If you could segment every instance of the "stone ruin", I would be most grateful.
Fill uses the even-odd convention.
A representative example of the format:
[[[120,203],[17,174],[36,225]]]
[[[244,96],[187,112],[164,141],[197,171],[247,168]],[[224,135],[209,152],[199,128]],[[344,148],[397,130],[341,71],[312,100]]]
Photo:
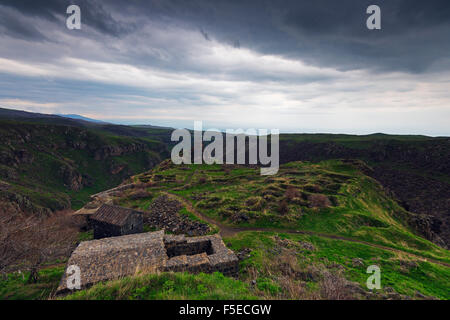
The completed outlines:
[[[227,248],[219,235],[215,235],[196,237],[186,237],[182,235],[167,235],[162,231],[151,232],[121,236],[83,242],[78,246],[69,259],[67,267],[74,265],[80,267],[81,288],[87,288],[98,282],[119,279],[123,277],[156,272],[180,272],[185,271],[193,273],[205,272],[210,273],[217,271],[229,276],[235,276],[238,272],[238,259],[232,250]],[[64,273],[56,294],[63,294],[71,292],[67,286],[67,273]]]
[[[130,234],[140,233],[143,232],[143,213],[138,211],[127,208],[105,204],[103,204],[90,218],[90,220],[94,230],[94,239],[99,239],[108,237],[119,236]]]
[[[177,200],[169,198],[166,194],[154,199],[147,211],[149,212],[144,212],[144,223],[149,226],[158,230],[163,229],[174,234],[185,234],[189,236],[200,236],[205,235],[211,231],[211,229],[208,224],[199,221],[193,220],[186,216],[179,213],[179,212],[184,205]]]
[[[163,229],[171,233],[178,234],[185,234],[189,236],[200,236],[208,234],[211,230],[210,226],[206,223],[192,219],[180,212],[184,205],[177,200],[170,198],[166,195],[162,195],[153,200],[149,208],[143,212],[143,224],[153,230],[159,230]],[[123,191],[134,189],[135,185],[128,184],[109,190],[91,196],[91,201],[81,209],[74,213],[73,215],[84,216],[89,228],[96,226],[95,217],[98,211],[104,205],[113,206],[113,198],[121,195]],[[111,236],[119,236],[119,234],[110,229],[117,229],[114,223],[108,222],[107,231],[103,233],[102,237]],[[102,224],[101,229],[106,229]],[[123,210],[132,210],[128,209],[123,208]],[[122,233],[124,236],[126,233]]]

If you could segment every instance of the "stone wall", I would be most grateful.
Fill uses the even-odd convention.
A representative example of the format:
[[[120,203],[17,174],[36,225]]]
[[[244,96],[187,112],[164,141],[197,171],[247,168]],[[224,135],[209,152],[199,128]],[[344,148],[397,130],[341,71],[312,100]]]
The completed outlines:
[[[165,235],[164,242],[169,259],[165,267],[165,271],[173,271],[186,270],[193,273],[202,272],[209,273],[217,271],[221,272],[225,275],[232,276],[237,276],[239,269],[238,260],[234,252],[226,247],[219,235],[214,235],[208,236],[187,238],[182,235],[177,236],[169,235]]]
[[[151,232],[114,237],[82,242],[73,253],[68,262],[68,267],[74,265],[80,267],[81,277],[81,287],[86,288],[98,282],[117,279],[128,276],[158,272],[177,272],[186,271],[194,273],[202,272],[209,273],[218,271],[228,276],[234,276],[238,274],[238,259],[232,250],[227,248],[219,235],[196,237],[191,237],[168,235],[164,235],[164,231]],[[67,274],[64,273],[56,294],[63,294],[70,291],[67,287]]]
[[[94,232],[94,239],[98,239],[110,237],[120,236],[124,234],[122,234],[120,226],[112,225],[111,224],[99,221],[95,221],[89,220],[90,224],[93,226]]]
[[[176,256],[186,255],[189,256],[205,252],[209,255],[213,253],[212,242],[208,239],[201,239],[197,241],[192,242],[188,242],[183,236],[178,236],[175,240],[166,236],[164,241],[167,254],[169,258]]]
[[[142,233],[143,231],[143,214],[139,213],[141,214],[130,214],[128,218],[127,217],[127,222],[121,228],[121,234],[124,235],[138,233]]]
[[[148,211],[144,212],[143,223],[153,229],[160,230],[164,230],[176,234],[185,234],[189,236],[200,236],[208,234],[211,230],[208,224],[193,220],[186,215],[184,215],[179,212],[183,207],[181,203],[173,199],[169,199],[165,194],[155,199],[150,206]],[[113,191],[119,188],[130,189],[134,185],[126,185],[103,192],[96,195],[92,196],[93,200],[84,207],[76,212],[77,215],[87,215],[87,221],[96,211],[103,204],[112,204],[112,198],[116,192],[123,192],[121,191]]]
[[[85,288],[102,281],[111,280],[144,272],[148,273],[162,267],[168,259],[163,242],[164,232],[159,230],[158,232],[135,234],[82,242],[74,251],[69,260],[67,266],[73,265],[80,268],[81,283],[81,287]],[[65,273],[62,278],[59,286],[57,292],[59,294],[68,292],[67,283],[67,274]]]
[[[189,236],[199,236],[207,234],[211,231],[209,225],[201,222],[190,219],[188,216],[180,214],[179,212],[183,205],[175,199],[170,199],[165,194],[155,199],[150,206],[148,212],[144,212],[144,224],[148,225],[156,229],[163,229],[175,234],[185,234]]]

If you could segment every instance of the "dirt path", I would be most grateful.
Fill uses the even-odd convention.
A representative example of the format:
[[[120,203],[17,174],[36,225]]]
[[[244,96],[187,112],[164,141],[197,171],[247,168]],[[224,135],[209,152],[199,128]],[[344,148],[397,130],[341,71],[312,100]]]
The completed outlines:
[[[236,236],[239,233],[248,231],[261,232],[270,232],[307,235],[317,236],[330,239],[346,241],[356,243],[358,243],[372,247],[390,251],[392,252],[404,254],[420,260],[442,265],[450,268],[450,264],[448,263],[433,259],[424,257],[398,249],[393,248],[377,244],[370,243],[365,241],[336,235],[326,234],[318,232],[310,231],[287,229],[266,228],[250,227],[233,227],[225,225],[203,214],[193,207],[192,203],[179,195],[167,192],[162,192],[168,196],[175,199],[182,203],[186,208],[189,211],[201,219],[215,226],[219,229],[219,233],[223,238]]]

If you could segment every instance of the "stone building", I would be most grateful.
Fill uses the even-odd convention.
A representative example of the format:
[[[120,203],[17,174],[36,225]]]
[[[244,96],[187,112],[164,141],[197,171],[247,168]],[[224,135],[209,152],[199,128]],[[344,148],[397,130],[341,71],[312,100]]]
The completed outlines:
[[[82,242],[73,253],[68,262],[68,266],[77,266],[80,271],[81,288],[86,288],[98,282],[122,278],[123,277],[156,272],[178,272],[185,271],[195,273],[202,272],[209,273],[217,271],[229,276],[238,275],[238,259],[232,250],[227,248],[219,235],[215,235],[196,237],[186,237],[182,235],[165,235],[163,231],[152,232],[129,235]],[[67,293],[71,289],[67,287],[67,273],[65,273],[57,290],[58,294]]]
[[[104,204],[90,217],[90,221],[94,229],[94,238],[99,239],[108,237],[112,237],[143,232],[143,216],[142,212],[137,211],[127,208],[105,204]]]

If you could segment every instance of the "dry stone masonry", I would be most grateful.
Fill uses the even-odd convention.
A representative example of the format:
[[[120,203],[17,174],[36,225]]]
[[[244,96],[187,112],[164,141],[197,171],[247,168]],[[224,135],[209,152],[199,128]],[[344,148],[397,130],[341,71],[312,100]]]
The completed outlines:
[[[143,230],[143,214],[144,213],[127,208],[105,204],[103,204],[92,216],[90,219],[94,229],[94,238],[99,239],[109,237],[118,236],[137,233],[141,233]]]
[[[169,199],[165,194],[155,199],[149,207],[149,212],[144,212],[144,224],[148,225],[156,229],[164,229],[176,234],[185,234],[189,236],[196,236],[205,235],[210,232],[210,228],[207,224],[193,220],[188,217],[181,214],[179,212],[183,206],[181,203],[174,199]]]
[[[186,237],[182,235],[165,235],[163,231],[142,233],[82,242],[73,253],[68,262],[68,267],[74,265],[80,267],[81,277],[81,287],[86,288],[98,282],[117,279],[128,276],[157,272],[175,272],[186,271],[194,273],[202,272],[209,273],[217,271],[229,276],[235,276],[238,272],[238,259],[232,250],[227,248],[219,235],[214,235],[198,237]],[[61,294],[69,292],[67,285],[67,274],[63,274],[57,293]]]
[[[172,199],[163,194],[154,200],[147,211],[143,212],[143,224],[155,230],[165,230],[171,233],[178,234],[185,234],[189,236],[199,236],[209,234],[212,228],[207,224],[192,219],[186,215],[181,214],[180,211],[184,206],[176,199]],[[133,185],[124,185],[92,196],[92,201],[74,214],[85,216],[89,226],[95,227],[96,226],[103,229],[107,229],[106,232],[101,231],[103,237],[125,235],[126,233],[119,234],[114,230],[114,224],[108,223],[107,228],[105,228],[95,221],[95,216],[102,206],[117,207],[112,205],[114,196],[121,194],[124,190],[133,189]],[[129,224],[135,226],[138,222]],[[140,228],[137,232],[142,232]],[[125,208],[123,210],[132,210]]]

